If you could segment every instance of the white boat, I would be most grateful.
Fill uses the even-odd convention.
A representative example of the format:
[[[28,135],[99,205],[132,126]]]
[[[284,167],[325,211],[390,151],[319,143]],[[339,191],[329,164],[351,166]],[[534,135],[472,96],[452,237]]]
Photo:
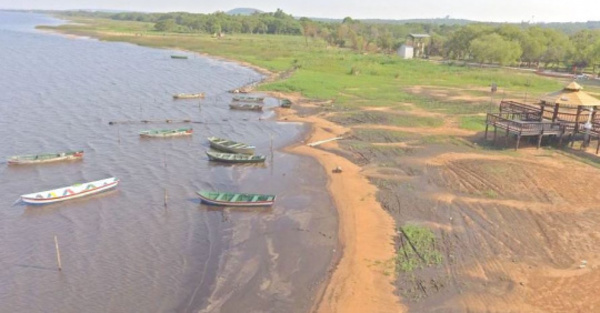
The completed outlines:
[[[114,188],[118,185],[119,181],[116,177],[112,177],[106,179],[69,186],[50,190],[21,195],[21,201],[30,204],[45,204],[63,201],[86,196],[94,194]]]
[[[175,99],[191,99],[200,98],[204,98],[204,93],[180,93],[173,95],[174,100]]]

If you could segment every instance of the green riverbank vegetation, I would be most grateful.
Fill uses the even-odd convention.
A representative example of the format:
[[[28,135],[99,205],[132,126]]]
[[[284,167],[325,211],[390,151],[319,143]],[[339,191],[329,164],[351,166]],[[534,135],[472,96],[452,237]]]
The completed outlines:
[[[199,14],[182,12],[160,13],[145,13],[127,12],[115,13],[80,11],[64,12],[65,17],[74,18],[88,17],[108,19],[118,21],[132,21],[152,25],[148,30],[170,33],[191,34],[209,34],[217,36],[240,34],[261,34],[298,36],[307,46],[317,38],[324,41],[328,46],[351,49],[357,52],[393,52],[404,42],[410,33],[430,34],[424,53],[428,57],[469,62],[515,65],[532,68],[548,68],[580,72],[586,70],[596,74],[600,63],[600,22],[578,23],[553,23],[545,24],[515,23],[486,23],[447,19],[419,20],[415,21],[357,20],[347,17],[342,20],[332,20],[297,18],[278,9],[274,12],[258,12],[247,15],[233,15],[220,12],[209,14]]]

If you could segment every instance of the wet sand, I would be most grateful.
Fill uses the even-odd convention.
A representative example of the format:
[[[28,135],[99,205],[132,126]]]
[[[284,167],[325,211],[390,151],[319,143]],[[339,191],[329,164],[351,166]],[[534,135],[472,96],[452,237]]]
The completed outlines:
[[[298,116],[295,109],[278,109],[279,120],[296,121],[310,124],[312,128],[311,134],[305,142],[286,148],[286,151],[313,157],[326,169],[328,182],[327,186],[335,202],[339,217],[339,239],[342,253],[327,284],[323,288],[323,294],[313,307],[314,311],[323,313],[336,312],[404,312],[405,308],[394,293],[394,264],[389,262],[394,258],[393,239],[395,235],[395,222],[389,214],[384,211],[375,197],[377,190],[361,172],[362,168],[343,157],[319,148],[335,149],[339,148],[335,141],[325,143],[316,147],[311,147],[305,144],[344,135],[349,129],[314,115],[303,117]],[[287,95],[298,107],[301,97],[292,95]],[[335,173],[331,171],[338,166],[342,168],[342,173]]]

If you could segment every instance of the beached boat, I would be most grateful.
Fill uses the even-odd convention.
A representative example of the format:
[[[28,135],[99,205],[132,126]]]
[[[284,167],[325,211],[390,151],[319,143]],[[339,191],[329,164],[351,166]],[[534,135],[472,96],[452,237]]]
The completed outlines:
[[[174,59],[188,59],[188,56],[182,55],[171,55],[171,58]]]
[[[204,98],[204,93],[180,93],[178,94],[173,95],[174,100],[175,99],[189,99]]]
[[[246,102],[262,102],[264,101],[264,97],[253,96],[245,95],[237,95],[232,98],[233,101]]]
[[[143,137],[159,137],[161,138],[166,137],[183,136],[192,135],[193,133],[193,129],[191,128],[181,128],[177,129],[166,129],[146,130],[142,131],[138,134]]]
[[[12,156],[7,160],[8,164],[32,164],[52,162],[61,161],[71,160],[75,160],[83,158],[84,151],[65,151],[67,152],[51,153],[30,155]]]
[[[44,191],[29,194],[21,195],[21,201],[31,204],[45,204],[63,201],[86,196],[94,194],[111,189],[117,186],[119,182],[118,178],[112,177],[106,179],[80,184],[75,184],[71,186]]]
[[[262,111],[263,107],[263,105],[262,104],[254,103],[246,103],[234,102],[229,105],[230,109],[241,110],[260,111]]]
[[[281,99],[280,102],[280,106],[284,108],[290,108],[292,104],[291,100],[287,99]]]
[[[197,193],[202,201],[208,204],[214,205],[225,206],[239,206],[243,207],[264,206],[271,206],[275,201],[276,197],[275,195],[253,194],[238,193],[218,192],[202,191],[198,191]]]
[[[253,146],[224,139],[215,137],[210,137],[208,138],[211,147],[217,150],[233,153],[250,154],[254,154],[255,147]]]
[[[234,153],[224,153],[212,151],[207,151],[206,153],[210,161],[215,161],[231,163],[258,163],[266,161],[266,157],[262,155],[253,155]]]

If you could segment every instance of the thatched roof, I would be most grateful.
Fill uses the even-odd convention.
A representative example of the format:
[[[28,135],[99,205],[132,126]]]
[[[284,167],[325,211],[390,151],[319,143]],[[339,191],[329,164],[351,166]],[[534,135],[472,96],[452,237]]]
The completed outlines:
[[[559,106],[567,107],[588,106],[600,106],[600,100],[590,95],[583,91],[583,87],[576,82],[572,82],[563,89],[559,91],[547,94],[541,98],[541,102],[549,104],[559,104]]]

